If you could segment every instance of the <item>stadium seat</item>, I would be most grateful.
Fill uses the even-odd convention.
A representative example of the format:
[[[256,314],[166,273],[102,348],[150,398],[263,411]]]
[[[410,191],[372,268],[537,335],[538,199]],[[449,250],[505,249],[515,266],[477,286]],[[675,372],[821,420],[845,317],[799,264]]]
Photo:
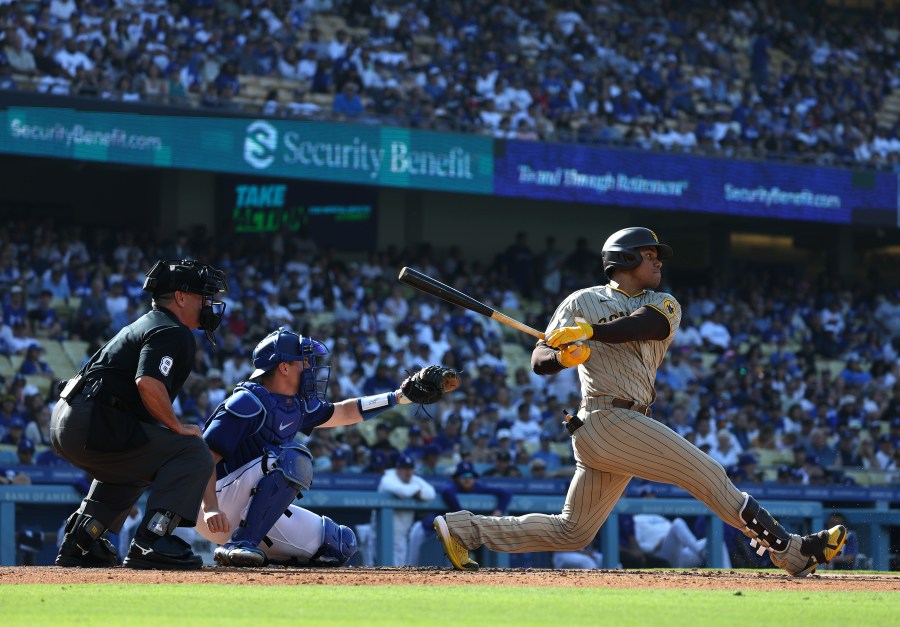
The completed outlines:
[[[48,393],[51,387],[54,383],[54,380],[38,375],[25,375],[26,383],[36,386],[42,396],[47,396]]]
[[[6,378],[12,378],[15,374],[15,370],[12,364],[10,357],[6,355],[0,355],[0,375]]]
[[[80,340],[64,340],[62,343],[63,350],[72,362],[73,366],[78,370],[85,359],[88,346],[88,342]]]
[[[42,341],[42,345],[45,349],[44,359],[55,374],[61,378],[66,378],[78,369],[66,352],[59,341],[51,340],[47,339]]]

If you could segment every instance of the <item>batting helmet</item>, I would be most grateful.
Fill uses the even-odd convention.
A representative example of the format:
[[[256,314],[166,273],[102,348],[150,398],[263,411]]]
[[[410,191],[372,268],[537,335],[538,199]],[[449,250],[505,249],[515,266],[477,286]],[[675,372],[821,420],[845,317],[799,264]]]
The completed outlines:
[[[660,242],[657,236],[652,230],[642,227],[629,227],[616,232],[607,239],[602,250],[602,254],[605,274],[610,277],[614,268],[631,269],[641,264],[641,256],[638,252],[638,248],[651,246],[657,248],[657,255],[659,259],[669,258],[674,254],[671,247]]]

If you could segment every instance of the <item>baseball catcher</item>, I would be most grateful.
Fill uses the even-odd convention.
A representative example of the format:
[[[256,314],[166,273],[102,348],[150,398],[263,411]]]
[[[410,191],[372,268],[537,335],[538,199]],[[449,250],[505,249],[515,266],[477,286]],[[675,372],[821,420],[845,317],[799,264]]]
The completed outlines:
[[[219,545],[213,556],[220,565],[255,568],[270,563],[318,566],[341,566],[357,552],[357,540],[352,529],[293,504],[313,483],[313,457],[306,447],[293,441],[297,433],[311,434],[313,429],[351,425],[375,417],[400,403],[432,403],[459,385],[459,376],[451,369],[432,365],[410,375],[396,391],[332,403],[325,398],[331,369],[324,364],[328,349],[317,340],[280,328],[261,340],[253,352],[254,370],[247,381],[239,383],[230,397],[218,406],[206,424],[203,435],[217,464],[204,496],[196,531]]]

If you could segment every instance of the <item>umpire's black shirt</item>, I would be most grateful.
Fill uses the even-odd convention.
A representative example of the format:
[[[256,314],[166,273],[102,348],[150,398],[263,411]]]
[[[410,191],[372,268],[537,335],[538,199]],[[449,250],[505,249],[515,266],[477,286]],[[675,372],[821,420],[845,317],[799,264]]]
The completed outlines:
[[[104,393],[113,395],[126,405],[129,411],[144,421],[157,422],[144,406],[135,383],[136,378],[147,376],[160,380],[166,386],[171,402],[177,396],[194,365],[196,342],[192,331],[166,308],[154,308],[120,331],[102,350],[85,375],[87,380],[102,379]]]

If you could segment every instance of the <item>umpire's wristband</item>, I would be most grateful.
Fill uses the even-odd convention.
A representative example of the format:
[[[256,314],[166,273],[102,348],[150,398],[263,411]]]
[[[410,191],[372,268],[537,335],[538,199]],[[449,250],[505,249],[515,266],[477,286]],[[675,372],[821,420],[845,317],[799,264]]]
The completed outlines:
[[[363,420],[367,420],[375,417],[397,405],[398,401],[394,392],[390,392],[376,395],[357,398],[357,405]]]

